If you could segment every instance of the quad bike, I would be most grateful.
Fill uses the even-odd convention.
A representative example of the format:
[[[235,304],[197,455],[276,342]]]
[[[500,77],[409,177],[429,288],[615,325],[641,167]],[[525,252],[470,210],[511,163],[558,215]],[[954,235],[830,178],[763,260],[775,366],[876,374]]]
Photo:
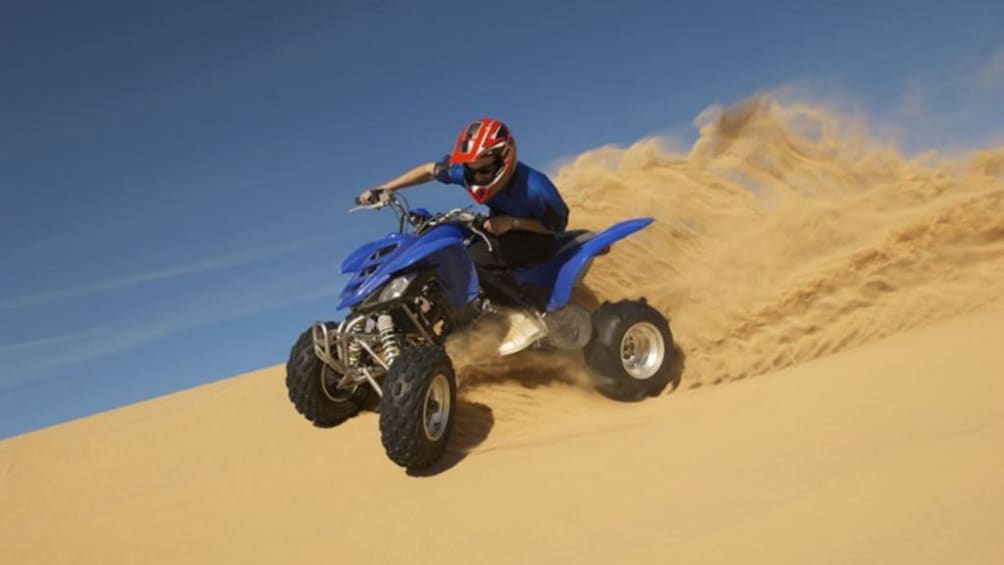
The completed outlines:
[[[413,470],[430,466],[441,457],[452,430],[456,405],[456,376],[443,344],[448,336],[465,329],[484,316],[498,313],[498,307],[481,287],[468,247],[478,237],[492,244],[482,229],[485,218],[464,208],[434,215],[423,209],[411,209],[401,195],[386,190],[376,194],[376,202],[352,210],[391,208],[398,214],[399,230],[383,239],[363,245],[344,260],[340,270],[351,277],[340,296],[339,308],[349,312],[340,322],[317,322],[302,334],[290,351],[286,380],[289,397],[297,411],[318,427],[332,427],[357,414],[370,390],[379,395],[379,424],[385,452],[396,464]],[[582,350],[595,387],[610,398],[630,400],[658,394],[669,384],[673,340],[667,320],[644,300],[605,302],[592,312],[571,302],[572,291],[580,283],[596,256],[609,253],[611,244],[651,224],[651,217],[623,221],[599,233],[577,230],[559,235],[559,247],[550,260],[510,272],[517,283],[547,290],[549,298],[542,316],[550,331],[539,346],[568,350]]]

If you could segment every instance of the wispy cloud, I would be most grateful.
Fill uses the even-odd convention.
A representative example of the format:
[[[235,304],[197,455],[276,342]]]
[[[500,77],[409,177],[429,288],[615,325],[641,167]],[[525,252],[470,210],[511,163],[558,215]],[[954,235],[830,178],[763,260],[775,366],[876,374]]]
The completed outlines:
[[[115,290],[119,290],[153,282],[258,262],[294,253],[312,245],[330,240],[332,236],[317,236],[299,240],[237,251],[201,259],[188,263],[142,273],[138,273],[83,283],[69,287],[41,291],[8,298],[0,299],[0,311],[23,308]]]
[[[0,345],[0,358],[21,353],[56,347],[60,347],[90,338],[97,337],[101,334],[100,328],[90,328],[84,330],[37,339],[7,344]]]
[[[125,352],[175,334],[213,323],[257,313],[309,302],[336,294],[341,288],[336,284],[319,288],[308,283],[292,283],[281,282],[261,287],[239,290],[219,289],[195,300],[187,301],[183,307],[175,308],[150,316],[137,318],[121,324],[97,326],[74,332],[0,346],[0,389],[14,386],[27,380],[40,371],[69,367],[87,361]]]

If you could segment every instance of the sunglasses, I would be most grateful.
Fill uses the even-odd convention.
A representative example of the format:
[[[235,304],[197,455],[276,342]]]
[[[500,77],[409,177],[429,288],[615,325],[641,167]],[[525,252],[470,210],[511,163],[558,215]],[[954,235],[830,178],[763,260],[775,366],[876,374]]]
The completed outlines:
[[[473,174],[485,176],[494,174],[498,169],[501,163],[499,159],[495,159],[479,167],[467,166],[468,170]]]

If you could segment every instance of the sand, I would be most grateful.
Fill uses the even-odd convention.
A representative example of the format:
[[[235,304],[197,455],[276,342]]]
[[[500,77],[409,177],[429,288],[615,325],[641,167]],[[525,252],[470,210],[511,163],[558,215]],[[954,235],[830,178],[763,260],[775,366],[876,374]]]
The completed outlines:
[[[629,148],[605,148],[580,156],[555,176],[574,208],[573,224],[597,228],[623,217],[650,213],[658,223],[596,262],[588,281],[597,299],[645,295],[670,317],[685,360],[680,386],[655,399],[625,405],[590,392],[575,356],[522,355],[497,365],[471,366],[475,344],[461,340],[451,344],[462,380],[456,434],[442,464],[421,476],[410,476],[383,455],[375,413],[370,410],[332,430],[313,429],[287,401],[281,365],[9,439],[0,442],[0,560],[4,563],[290,563],[311,561],[379,563],[1004,563],[1004,449],[1004,149],[951,157],[933,154],[908,158],[868,137],[860,123],[813,107],[757,98],[732,108],[713,108],[700,117],[701,137],[687,152],[672,152],[662,140],[644,140]]]

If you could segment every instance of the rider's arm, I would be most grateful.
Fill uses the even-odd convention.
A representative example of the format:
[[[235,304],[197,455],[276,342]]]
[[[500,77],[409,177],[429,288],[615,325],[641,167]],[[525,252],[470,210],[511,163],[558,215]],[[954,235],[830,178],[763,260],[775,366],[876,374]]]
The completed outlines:
[[[418,166],[399,176],[376,187],[376,189],[392,191],[429,182],[435,178],[436,162],[430,162]]]
[[[386,190],[396,190],[436,180],[446,184],[464,184],[463,167],[459,165],[450,165],[448,155],[438,161],[426,163],[418,166],[404,174],[375,188]]]

